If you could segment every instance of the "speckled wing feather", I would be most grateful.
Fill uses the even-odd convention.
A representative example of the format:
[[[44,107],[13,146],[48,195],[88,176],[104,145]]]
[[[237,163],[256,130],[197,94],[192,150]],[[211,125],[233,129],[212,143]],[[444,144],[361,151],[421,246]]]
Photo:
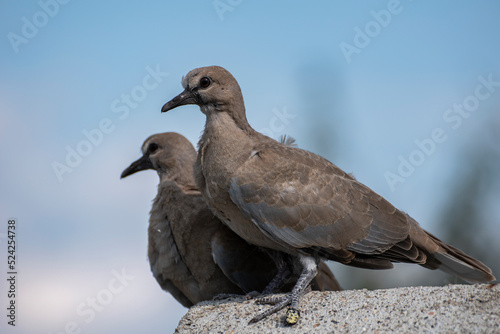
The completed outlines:
[[[312,250],[323,254],[323,256],[336,259],[342,258],[344,263],[351,262],[358,253],[358,260],[363,261],[363,255],[371,255],[372,259],[366,261],[392,267],[385,259],[398,261],[419,262],[422,258],[421,252],[408,240],[410,226],[404,213],[399,211],[379,195],[357,181],[324,158],[300,149],[287,147],[275,142],[268,142],[255,147],[251,156],[234,175],[230,188],[230,196],[240,210],[256,224],[267,235],[277,242],[308,252]],[[382,254],[395,246],[396,250],[387,254]]]

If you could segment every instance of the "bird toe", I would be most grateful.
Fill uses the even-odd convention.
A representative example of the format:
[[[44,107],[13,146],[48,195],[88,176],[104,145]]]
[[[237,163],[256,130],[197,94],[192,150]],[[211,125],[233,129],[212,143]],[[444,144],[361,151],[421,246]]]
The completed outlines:
[[[291,297],[287,295],[281,296],[277,295],[274,295],[270,296],[266,296],[258,298],[255,300],[257,304],[266,305],[275,305],[281,303],[286,300],[291,299]]]
[[[250,320],[249,324],[255,323],[279,311],[292,303],[292,293],[284,296],[273,296],[260,298],[255,301],[259,304],[269,304],[274,306],[270,308],[265,311],[260,313]],[[289,322],[287,317],[287,323],[292,324],[293,316],[291,316]],[[297,319],[295,322],[298,322],[298,317]]]

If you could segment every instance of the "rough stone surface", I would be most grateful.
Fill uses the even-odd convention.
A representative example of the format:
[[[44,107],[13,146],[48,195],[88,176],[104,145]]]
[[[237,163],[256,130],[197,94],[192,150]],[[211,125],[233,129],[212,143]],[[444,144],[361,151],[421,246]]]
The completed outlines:
[[[450,285],[442,287],[410,287],[370,291],[365,289],[336,292],[310,292],[300,300],[301,317],[297,325],[290,327],[284,325],[285,309],[253,325],[248,325],[248,321],[256,314],[271,306],[256,304],[253,300],[248,301],[241,298],[234,298],[221,301],[213,301],[203,302],[191,308],[180,321],[175,333],[349,333],[385,333],[389,332],[424,333],[500,333],[500,285],[483,284],[481,285]]]

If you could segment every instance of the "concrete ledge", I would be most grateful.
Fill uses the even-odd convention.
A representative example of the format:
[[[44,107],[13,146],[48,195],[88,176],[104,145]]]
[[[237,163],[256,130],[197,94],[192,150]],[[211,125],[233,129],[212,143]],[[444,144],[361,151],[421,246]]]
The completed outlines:
[[[253,301],[247,301],[242,298],[204,302],[192,307],[180,321],[175,333],[314,333],[357,333],[361,332],[376,333],[398,332],[413,333],[442,332],[467,333],[500,333],[500,285],[450,285],[442,287],[410,287],[371,291],[365,290],[353,290],[338,292],[310,292],[300,300],[301,317],[297,325],[290,327],[284,325],[285,309],[256,324],[248,325],[248,321],[257,313],[271,306],[265,305],[258,305]]]

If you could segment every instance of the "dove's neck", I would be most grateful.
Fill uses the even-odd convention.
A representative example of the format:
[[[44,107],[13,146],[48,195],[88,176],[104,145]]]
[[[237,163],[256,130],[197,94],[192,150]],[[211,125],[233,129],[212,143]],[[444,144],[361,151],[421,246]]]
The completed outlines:
[[[206,127],[215,123],[224,123],[224,126],[235,127],[249,134],[255,131],[251,127],[247,120],[243,98],[241,95],[234,97],[229,99],[218,101],[217,103],[209,104],[201,106],[201,110],[207,117],[207,123]]]
[[[218,111],[207,114],[205,129],[202,138],[203,141],[210,141],[212,142],[217,141],[220,146],[222,142],[226,141],[238,146],[238,142],[247,141],[244,139],[256,132],[248,123],[246,119],[245,113],[238,113],[238,114],[222,111]]]
[[[172,183],[177,185],[181,189],[187,192],[196,189],[195,183],[193,175],[193,167],[182,170],[173,170],[171,169],[166,171],[158,172],[160,179],[160,184]]]
[[[198,157],[196,171],[204,175],[199,174],[196,178],[197,184],[203,192],[203,183],[209,183],[213,182],[222,186],[229,181],[230,176],[250,157],[253,148],[252,139],[252,132],[256,132],[247,123],[248,129],[242,129],[231,115],[225,112],[219,112],[215,113],[207,114],[205,129],[203,134],[198,144]],[[204,178],[201,181],[200,177]]]
[[[174,159],[164,160],[155,161],[155,168],[157,171],[160,178],[160,183],[165,183],[172,182],[176,184],[179,188],[184,189],[191,189],[195,188],[195,185],[193,173],[193,169],[194,157],[189,156],[187,152],[182,152]]]

